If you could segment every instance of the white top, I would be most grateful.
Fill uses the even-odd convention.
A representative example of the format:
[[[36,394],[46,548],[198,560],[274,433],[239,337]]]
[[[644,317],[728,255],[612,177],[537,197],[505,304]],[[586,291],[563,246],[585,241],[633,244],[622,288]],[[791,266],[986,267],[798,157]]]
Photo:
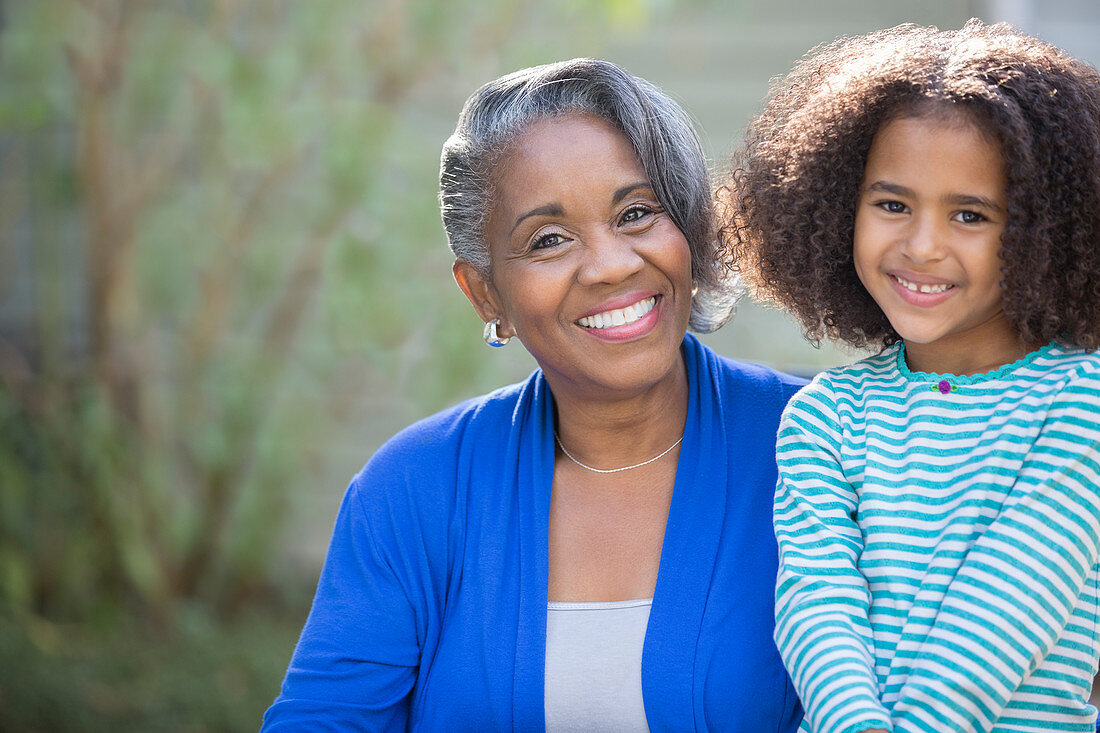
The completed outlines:
[[[776,640],[807,712],[804,730],[845,732],[884,727],[897,733],[967,731],[978,733],[1095,731],[1096,709],[1088,702],[1100,645],[1100,354],[1050,345],[987,375],[961,376],[910,372],[899,344],[857,364],[823,373],[789,402],[779,433],[775,526],[780,548]]]
[[[605,732],[648,731],[642,698],[641,675],[642,651],[652,599],[612,602],[548,602],[545,671],[545,720],[547,733],[578,731]]]

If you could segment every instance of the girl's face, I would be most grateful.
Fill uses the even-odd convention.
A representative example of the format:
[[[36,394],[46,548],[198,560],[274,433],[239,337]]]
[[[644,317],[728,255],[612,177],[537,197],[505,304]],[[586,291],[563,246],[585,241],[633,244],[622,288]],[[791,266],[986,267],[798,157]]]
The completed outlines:
[[[869,151],[856,212],[853,261],[859,278],[905,343],[911,370],[971,374],[987,371],[1018,359],[1030,349],[1021,343],[1002,310],[1001,236],[1006,220],[1005,172],[999,146],[965,118],[909,117],[889,121],[877,131]]]

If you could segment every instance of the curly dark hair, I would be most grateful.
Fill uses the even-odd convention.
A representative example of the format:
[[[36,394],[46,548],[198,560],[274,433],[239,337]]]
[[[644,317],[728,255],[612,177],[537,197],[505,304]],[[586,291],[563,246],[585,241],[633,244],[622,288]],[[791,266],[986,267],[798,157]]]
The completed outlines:
[[[987,25],[973,19],[957,32],[907,25],[829,43],[809,51],[786,77],[776,80],[763,113],[750,125],[744,146],[734,155],[731,179],[717,194],[722,235],[735,265],[756,294],[793,312],[810,340],[835,339],[859,347],[888,345],[901,339],[859,281],[853,262],[853,237],[856,209],[866,158],[875,133],[886,122],[905,117],[965,116],[1001,147],[1006,173],[1007,222],[1001,239],[1004,312],[1026,342],[1045,343],[1054,340],[1086,348],[1100,347],[1100,73],[1059,49],[1002,24]]]

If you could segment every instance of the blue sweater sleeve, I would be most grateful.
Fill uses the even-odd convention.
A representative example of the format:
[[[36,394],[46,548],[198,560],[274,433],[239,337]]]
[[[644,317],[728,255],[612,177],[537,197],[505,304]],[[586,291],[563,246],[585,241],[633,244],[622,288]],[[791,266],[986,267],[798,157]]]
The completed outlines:
[[[292,658],[280,695],[265,715],[262,731],[404,731],[420,655],[415,609],[402,579],[394,553],[374,536],[362,494],[371,480],[369,467],[353,481],[344,497],[309,617]]]

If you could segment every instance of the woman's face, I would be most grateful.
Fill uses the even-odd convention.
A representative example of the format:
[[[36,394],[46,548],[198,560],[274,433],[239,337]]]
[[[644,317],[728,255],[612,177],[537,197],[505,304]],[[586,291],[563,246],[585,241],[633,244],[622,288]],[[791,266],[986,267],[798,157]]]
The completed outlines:
[[[490,278],[481,278],[471,268],[456,264],[456,278],[484,319],[500,318],[500,335],[516,335],[542,367],[555,390],[567,388],[582,396],[628,396],[656,385],[680,368],[679,351],[691,309],[691,261],[687,240],[660,205],[642,165],[628,139],[604,120],[588,115],[572,114],[536,122],[520,137],[494,172],[495,202],[486,226],[491,262]]]

